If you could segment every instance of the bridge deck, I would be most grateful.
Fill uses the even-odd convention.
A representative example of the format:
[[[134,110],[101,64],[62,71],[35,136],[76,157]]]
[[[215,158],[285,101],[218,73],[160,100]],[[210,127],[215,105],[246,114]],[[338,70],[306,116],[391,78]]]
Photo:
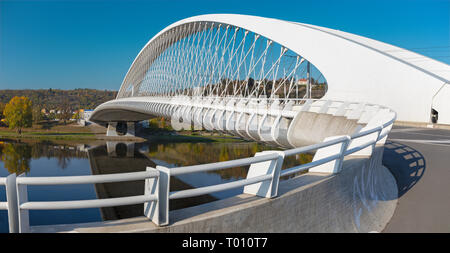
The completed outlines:
[[[424,128],[402,127],[394,127],[389,136],[388,142],[385,148],[383,162],[386,167],[390,168],[397,181],[399,192],[398,205],[392,218],[386,227],[383,232],[450,232],[450,156],[450,130]]]

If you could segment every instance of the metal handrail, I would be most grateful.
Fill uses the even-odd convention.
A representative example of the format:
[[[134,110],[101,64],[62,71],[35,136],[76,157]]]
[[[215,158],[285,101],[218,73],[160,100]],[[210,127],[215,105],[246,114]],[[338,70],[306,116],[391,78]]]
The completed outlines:
[[[284,151],[285,156],[290,156],[299,154],[306,153],[310,151],[329,146],[337,144],[342,142],[348,140],[348,137],[344,136],[332,140],[303,147],[296,148]]]
[[[72,176],[50,177],[17,177],[17,184],[36,185],[57,185],[74,184],[107,183],[129,181],[140,180],[142,179],[158,177],[159,175],[159,171],[148,171],[125,173],[120,173],[101,175]]]
[[[220,162],[189,166],[171,168],[171,175],[175,176],[185,174],[199,172],[203,172],[216,170],[229,168],[241,166],[251,165],[251,164],[274,159],[278,158],[278,154],[268,154],[254,157],[244,158],[228,161]]]
[[[325,158],[305,164],[300,165],[286,169],[282,171],[280,176],[286,176],[300,172],[305,171],[309,169],[326,163],[337,159],[341,157],[341,154],[336,154]]]
[[[355,139],[374,133],[378,131],[380,131],[384,128],[382,126],[378,126],[376,127],[375,127],[371,129],[367,130],[351,135],[351,138],[352,140]]]
[[[247,179],[244,179],[227,183],[209,186],[192,189],[185,190],[173,192],[170,193],[169,196],[170,199],[177,199],[197,196],[222,191],[228,190],[236,188],[261,182],[271,180],[273,175],[268,175],[264,175]]]
[[[0,210],[7,210],[8,208],[8,202],[6,201],[2,201],[4,202],[0,202]],[[5,186],[6,188],[6,177],[0,177],[0,186]]]
[[[70,201],[28,201],[27,185],[52,185],[109,183],[127,181],[146,180],[155,179],[151,183],[158,185],[158,181],[160,176],[160,172],[156,170],[149,170],[145,171],[128,173],[119,173],[103,175],[72,176],[52,177],[26,177],[20,176],[16,178],[13,174],[14,182],[14,191],[17,198],[17,204],[9,207],[8,211],[16,213],[18,218],[9,221],[15,224],[10,227],[10,232],[25,232],[29,231],[28,210],[55,210],[72,209],[95,208],[129,205],[155,202],[159,202],[159,196],[158,189],[154,189],[150,192],[143,195],[122,197],[102,199],[74,200]]]
[[[365,143],[353,148],[349,149],[348,150],[344,152],[344,156],[346,156],[357,152],[363,149],[375,144],[377,142],[375,141],[369,141]]]
[[[140,196],[120,197],[116,198],[100,199],[85,200],[65,201],[32,201],[26,202],[20,205],[20,208],[26,210],[56,210],[71,209],[94,208],[98,208],[116,206],[130,205],[153,201],[157,201],[157,195],[138,195]]]
[[[247,98],[243,98],[249,101],[259,100],[276,101],[276,100],[280,101],[280,100],[301,102],[310,100],[311,101],[319,101],[324,102],[329,101],[337,103],[344,103],[348,101],[336,100],[328,100],[308,98]],[[169,99],[183,99],[187,100],[186,97],[149,97],[154,100],[159,100],[170,104],[172,101]],[[144,96],[143,97],[123,98],[118,99],[106,102],[104,103],[117,103],[117,100],[122,101],[134,101],[139,102],[140,99],[149,98]],[[201,97],[205,100],[210,100],[215,101],[213,100],[219,99],[223,100],[228,98],[220,97]],[[381,106],[376,104],[368,103],[363,103],[367,106],[380,106],[380,108],[386,108],[388,107]],[[350,102],[349,105],[361,104],[363,102]],[[315,108],[323,105],[315,105],[314,103],[310,105]],[[190,101],[194,101],[197,97],[187,99]],[[180,100],[172,103],[179,105]],[[338,108],[335,106],[329,106],[329,108]]]

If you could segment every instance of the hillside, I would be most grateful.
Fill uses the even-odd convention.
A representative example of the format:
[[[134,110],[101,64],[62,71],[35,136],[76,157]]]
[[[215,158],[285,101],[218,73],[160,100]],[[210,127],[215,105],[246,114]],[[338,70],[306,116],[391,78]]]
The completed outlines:
[[[25,96],[31,99],[34,107],[45,108],[48,110],[59,109],[62,103],[67,99],[71,109],[75,110],[80,109],[93,109],[102,103],[113,99],[117,96],[117,91],[100,90],[92,89],[77,89],[71,90],[49,89],[28,89],[24,90],[0,90],[0,104],[7,104],[13,96]]]

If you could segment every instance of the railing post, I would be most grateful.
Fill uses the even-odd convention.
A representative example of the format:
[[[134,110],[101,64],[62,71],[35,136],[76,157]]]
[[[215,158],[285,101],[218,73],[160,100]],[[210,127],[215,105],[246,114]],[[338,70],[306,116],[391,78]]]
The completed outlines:
[[[160,205],[159,196],[159,174],[158,177],[154,178],[146,178],[145,180],[145,184],[144,195],[155,195],[159,198],[155,201],[145,202],[144,205],[144,215],[148,218],[153,222],[158,225],[160,224],[159,213],[159,203]],[[146,171],[151,171],[156,169],[147,166]]]
[[[28,200],[27,185],[23,184],[20,184],[20,178],[25,176],[24,172],[23,174],[19,175],[16,180],[17,198],[18,222],[19,220],[19,233],[26,233],[30,232],[29,215],[29,211],[25,209],[25,210],[20,208],[21,204],[28,202]]]
[[[328,137],[323,140],[324,142],[333,140],[342,137],[346,137],[346,139],[339,143],[321,148],[317,150],[314,156],[312,161],[316,161],[325,158],[335,155],[339,154],[340,156],[336,160],[325,163],[309,169],[309,172],[327,173],[334,174],[339,173],[342,169],[342,165],[345,151],[346,151],[350,141],[350,136],[331,136],[333,137]]]
[[[346,136],[346,140],[342,143],[340,151],[340,158],[336,160],[335,166],[334,170],[335,168],[336,173],[338,173],[342,171],[344,158],[345,158],[345,152],[346,152],[351,140],[350,136]]]
[[[369,142],[373,142],[373,144],[363,149],[358,151],[351,154],[351,156],[371,156],[375,147],[375,145],[380,134],[382,130],[382,126],[374,127],[372,126],[368,124],[368,125],[360,130],[359,133],[369,130],[373,128],[378,128],[378,130],[369,134],[352,139],[349,149],[362,145]]]
[[[169,205],[170,183],[170,169],[166,167],[157,165],[156,169],[160,172],[159,179],[159,191],[158,200],[159,204],[158,208],[159,216],[159,226],[164,226],[169,224]]]
[[[261,182],[250,185],[245,186],[243,192],[247,194],[255,195],[267,198],[273,198],[277,196],[278,192],[278,188],[279,180],[281,172],[281,167],[283,163],[284,159],[284,152],[280,151],[263,151],[255,154],[255,156],[265,155],[267,154],[276,153],[279,155],[278,158],[272,160],[251,164],[247,175],[247,179],[250,178],[269,174],[272,175],[272,180],[268,181]]]
[[[17,200],[16,176],[16,175],[17,174],[13,173],[6,177],[6,195],[7,203],[8,215],[9,229],[9,233],[18,233],[19,231],[18,209]]]

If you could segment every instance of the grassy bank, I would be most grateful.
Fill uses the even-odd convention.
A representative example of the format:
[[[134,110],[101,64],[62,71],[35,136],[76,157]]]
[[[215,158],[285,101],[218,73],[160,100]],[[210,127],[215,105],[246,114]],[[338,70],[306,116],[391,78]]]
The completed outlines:
[[[122,140],[127,139],[122,137],[109,137],[105,135],[106,129],[99,126],[89,127],[83,127],[76,124],[69,124],[65,125],[61,124],[57,124],[51,126],[39,124],[32,127],[23,129],[22,134],[18,134],[17,131],[4,127],[0,127],[0,138],[17,139],[52,140],[83,141],[82,142],[97,140]],[[184,131],[175,133],[173,132],[160,129],[155,131],[146,129],[137,137],[127,138],[131,141],[146,141],[144,140],[163,142],[238,142],[243,140],[232,136],[220,135],[213,133],[201,131]]]
[[[242,142],[243,140],[235,137],[227,136],[223,136],[201,135],[196,135],[184,133],[179,133],[181,134],[173,135],[157,135],[159,134],[145,136],[147,137],[144,138],[151,141],[168,142]]]
[[[0,137],[3,138],[21,139],[24,138],[35,139],[50,140],[54,139],[59,140],[90,140],[97,139],[96,135],[92,133],[85,133],[63,132],[36,132],[32,131],[26,132],[22,132],[22,134],[18,134],[17,132],[7,131],[1,131],[0,129]]]
[[[32,127],[22,129],[22,134],[18,134],[16,130],[5,127],[0,127],[0,137],[5,138],[20,139],[25,138],[29,139],[52,140],[88,140],[96,139],[96,135],[88,128],[80,126],[75,123],[71,123],[65,124],[53,121],[44,121],[37,123],[33,124]]]
[[[79,133],[61,132],[57,133],[37,132],[27,132],[20,135],[14,132],[0,131],[0,138],[19,139],[25,139],[48,140],[69,140],[76,141],[99,140],[116,140],[121,138],[113,137],[109,137],[102,135],[97,135],[93,133]],[[138,138],[130,138],[142,141],[148,140],[150,141],[169,142],[241,142],[242,140],[234,137],[222,136],[206,136],[185,134],[171,135],[162,135],[157,134],[153,135],[149,135],[144,138],[136,137]]]

